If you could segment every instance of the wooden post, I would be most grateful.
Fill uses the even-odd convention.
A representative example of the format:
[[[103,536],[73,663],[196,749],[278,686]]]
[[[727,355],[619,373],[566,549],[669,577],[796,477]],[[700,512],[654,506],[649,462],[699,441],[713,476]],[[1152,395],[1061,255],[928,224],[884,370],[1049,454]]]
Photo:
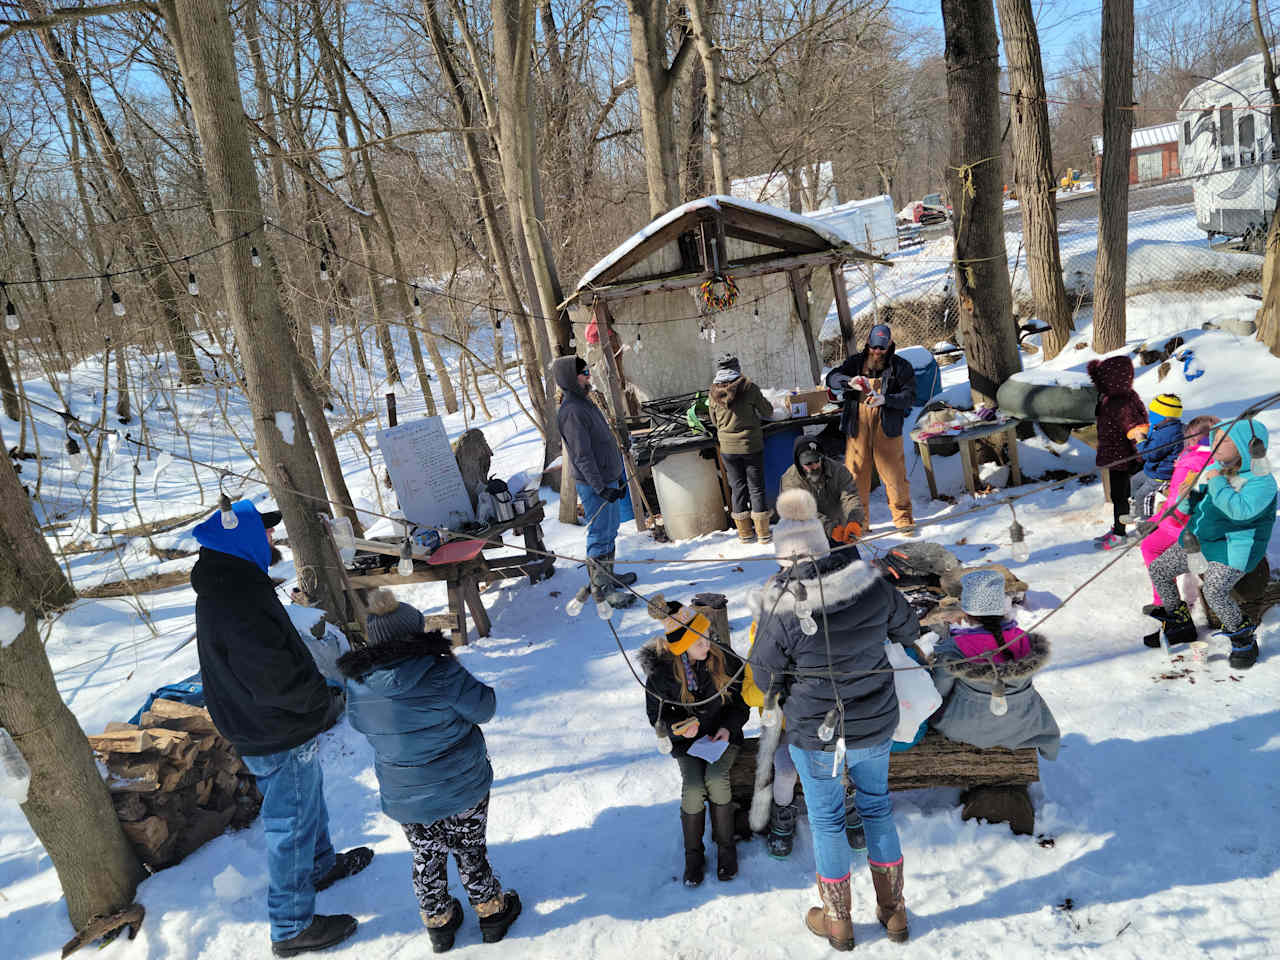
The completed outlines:
[[[613,335],[612,317],[605,300],[598,298],[593,307],[600,335],[605,376],[608,388],[604,395],[612,417],[616,437],[619,443],[627,475],[637,530],[644,531],[648,526],[648,517],[634,459],[631,454],[629,436],[626,426],[626,412],[620,385],[620,378],[612,345]]]
[[[878,307],[878,301],[876,289],[874,272],[875,268],[875,264],[871,262],[864,262],[863,265],[867,272],[867,280],[873,303],[873,317],[876,324],[880,323]],[[869,227],[864,224],[864,231],[866,235],[868,246],[868,252],[871,252],[872,246],[872,241],[870,236]]]
[[[821,366],[814,334],[810,320],[809,304],[807,294],[809,290],[809,272],[802,276],[798,269],[787,270],[794,305],[803,333],[809,356],[813,385],[819,384]]]
[[[844,274],[844,263],[832,263],[829,268],[831,274],[833,289],[843,344],[846,356],[853,352],[854,338],[854,328],[848,304],[848,297]]]
[[[387,408],[388,420],[388,426],[393,427],[397,426],[398,422],[396,402],[396,396],[394,392],[387,392],[385,396]]]
[[[562,459],[560,493],[559,521],[564,524],[577,524],[577,517],[578,501],[576,487],[576,481],[569,452],[566,447],[562,447]]]

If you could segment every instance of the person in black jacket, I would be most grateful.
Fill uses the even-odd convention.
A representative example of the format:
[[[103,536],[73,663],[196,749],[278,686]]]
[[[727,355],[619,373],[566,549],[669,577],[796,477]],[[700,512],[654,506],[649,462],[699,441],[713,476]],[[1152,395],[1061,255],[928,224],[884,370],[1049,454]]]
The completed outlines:
[[[196,599],[197,643],[206,702],[217,730],[235,746],[262,791],[269,874],[268,906],[273,954],[284,957],[331,946],[351,936],[358,924],[351,915],[315,915],[315,893],[365,868],[374,854],[366,846],[336,854],[330,840],[316,735],[329,724],[332,697],[314,661],[276,595],[267,567],[280,558],[269,533],[282,517],[276,511],[260,514],[250,501],[235,502],[231,529],[217,512],[192,531],[202,550],[190,576]]]
[[[669,742],[682,777],[681,819],[685,856],[684,884],[691,887],[701,884],[706,866],[702,839],[705,826],[705,804],[710,801],[713,839],[717,846],[717,878],[726,882],[737,874],[737,856],[734,835],[734,809],[730,788],[730,771],[743,738],[742,729],[750,714],[742,695],[743,662],[715,636],[708,617],[696,610],[673,602],[665,604],[660,595],[649,602],[651,615],[663,617],[664,634],[642,647],[638,657],[646,677],[646,711],[662,743]],[[690,753],[690,748],[699,740],[728,745],[714,763]]]
[[[856,479],[859,497],[870,527],[870,494],[872,469],[878,473],[885,488],[895,527],[909,535],[915,535],[910,488],[905,467],[905,451],[902,438],[905,417],[915,403],[915,373],[910,363],[896,354],[890,328],[882,323],[872,327],[865,348],[828,373],[826,383],[831,390],[845,394],[841,426],[846,436],[845,465]]]
[[[578,496],[588,520],[586,554],[588,558],[593,596],[615,608],[630,606],[635,596],[624,588],[637,580],[635,573],[614,575],[616,538],[620,521],[620,501],[626,494],[625,468],[618,443],[601,410],[591,399],[591,372],[585,360],[571,355],[557,358],[552,365],[554,379],[563,394],[556,421],[563,441],[566,461],[572,465]]]
[[[892,941],[905,942],[909,934],[903,896],[903,860],[888,787],[889,760],[892,737],[899,720],[899,704],[886,650],[886,642],[913,643],[920,633],[917,618],[905,599],[871,565],[842,553],[832,555],[812,497],[805,489],[783,491],[776,504],[781,519],[775,528],[775,551],[784,568],[749,600],[756,622],[751,661],[754,683],[763,691],[766,707],[776,696],[786,722],[783,736],[803,784],[812,834],[821,907],[813,907],[806,916],[806,926],[839,950],[853,949],[853,929],[850,917],[850,846],[845,842],[844,767],[856,788],[855,804],[863,822],[879,918]]]

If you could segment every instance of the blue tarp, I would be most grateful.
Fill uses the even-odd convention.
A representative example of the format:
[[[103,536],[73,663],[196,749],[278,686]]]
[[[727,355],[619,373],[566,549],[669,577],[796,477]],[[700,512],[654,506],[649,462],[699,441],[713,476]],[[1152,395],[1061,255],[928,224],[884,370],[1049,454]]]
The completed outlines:
[[[144,705],[131,717],[129,722],[136,725],[140,722],[142,714],[148,710],[156,699],[165,699],[177,701],[202,708],[205,704],[201,674],[198,672],[184,680],[163,686],[152,692],[148,697]]]

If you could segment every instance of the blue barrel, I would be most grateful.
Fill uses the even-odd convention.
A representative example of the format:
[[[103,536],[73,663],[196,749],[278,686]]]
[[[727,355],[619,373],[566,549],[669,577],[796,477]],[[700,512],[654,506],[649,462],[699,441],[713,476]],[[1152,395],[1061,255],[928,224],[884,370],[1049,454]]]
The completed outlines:
[[[921,346],[912,346],[896,350],[897,355],[907,360],[912,366],[915,375],[916,393],[914,405],[919,406],[926,404],[941,391],[941,382],[940,369],[932,352]]]
[[[772,510],[779,494],[781,477],[794,463],[794,446],[796,439],[802,434],[802,426],[776,426],[766,429],[764,436],[764,474],[767,505]]]

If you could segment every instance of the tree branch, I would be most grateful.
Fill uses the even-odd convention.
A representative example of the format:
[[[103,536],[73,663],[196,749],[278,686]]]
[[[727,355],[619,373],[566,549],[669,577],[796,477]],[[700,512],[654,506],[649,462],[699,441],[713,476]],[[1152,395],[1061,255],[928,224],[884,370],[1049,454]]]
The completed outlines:
[[[123,0],[123,2],[107,3],[89,6],[72,7],[57,9],[38,19],[10,20],[6,19],[0,20],[0,25],[5,28],[0,34],[0,43],[17,31],[27,31],[55,27],[65,23],[96,16],[130,12],[148,12],[159,17],[160,11],[155,5],[145,0]]]

